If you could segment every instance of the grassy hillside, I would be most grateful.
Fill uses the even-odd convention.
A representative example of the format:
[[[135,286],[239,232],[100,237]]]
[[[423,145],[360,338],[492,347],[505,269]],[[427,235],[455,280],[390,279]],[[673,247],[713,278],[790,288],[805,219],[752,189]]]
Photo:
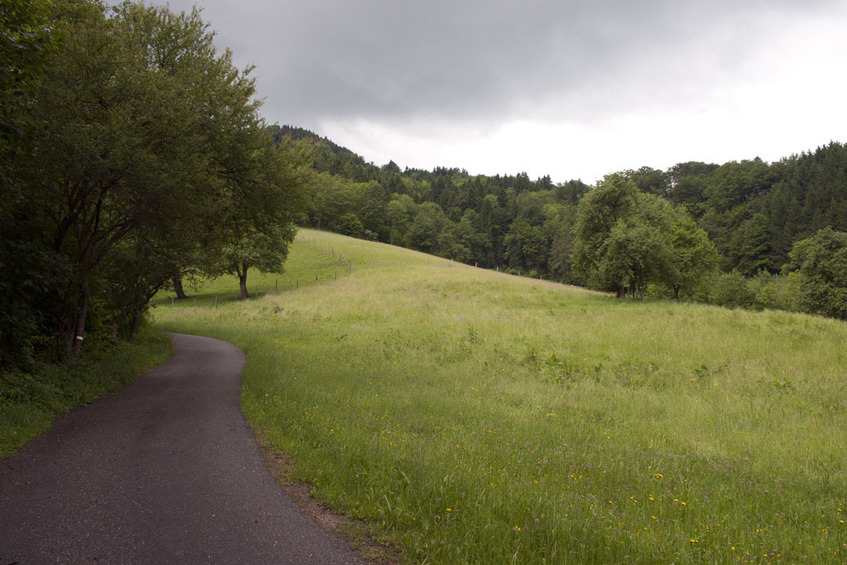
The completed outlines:
[[[843,562],[847,556],[847,452],[847,324],[780,312],[755,313],[661,302],[627,302],[565,286],[484,271],[388,246],[304,229],[292,247],[287,274],[254,279],[260,297],[245,303],[212,299],[215,294],[235,296],[237,285],[231,280],[173,307],[166,296],[155,310],[156,324],[163,329],[212,335],[231,340],[248,352],[241,400],[246,414],[260,433],[294,460],[296,476],[312,485],[315,495],[354,516],[363,518],[414,562],[440,563],[805,562]]]

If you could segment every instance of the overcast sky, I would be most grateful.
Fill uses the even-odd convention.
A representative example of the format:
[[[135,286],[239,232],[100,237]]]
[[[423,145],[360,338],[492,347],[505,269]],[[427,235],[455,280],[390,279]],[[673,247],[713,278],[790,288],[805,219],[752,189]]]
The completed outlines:
[[[578,178],[590,183],[611,172],[644,166],[663,169],[684,161],[724,162],[759,157],[769,162],[835,141],[847,141],[847,1],[839,0],[243,0],[197,0],[205,19],[218,33],[218,46],[232,49],[237,66],[252,65],[267,122],[302,126],[343,145],[379,166],[393,160],[402,168],[461,167],[473,174],[529,174],[533,179],[549,173],[555,183]],[[170,0],[172,11],[189,10],[195,1]]]

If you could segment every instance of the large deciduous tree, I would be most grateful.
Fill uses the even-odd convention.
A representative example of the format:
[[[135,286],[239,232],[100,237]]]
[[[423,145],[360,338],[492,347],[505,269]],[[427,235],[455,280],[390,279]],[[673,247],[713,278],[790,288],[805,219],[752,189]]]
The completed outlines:
[[[603,246],[618,221],[630,216],[636,205],[636,196],[638,190],[635,184],[621,175],[614,174],[607,177],[584,196],[579,205],[574,230],[573,253],[573,271],[579,281],[590,286],[607,290],[617,289],[621,294],[624,281],[613,279],[608,281],[607,272],[599,267],[603,259]]]
[[[709,276],[717,272],[719,255],[715,247],[704,230],[699,227],[687,213],[681,210],[677,210],[670,234],[670,244],[672,251],[672,260],[671,269],[666,273],[664,281],[671,289],[676,300],[680,300],[682,293],[693,294],[700,288],[707,284]]]
[[[272,140],[262,129],[254,128],[247,135],[239,137],[241,155],[229,163],[230,167],[218,172],[220,182],[216,205],[211,208],[208,220],[212,229],[208,232],[204,247],[207,251],[204,260],[210,274],[232,273],[238,277],[241,299],[248,299],[247,275],[250,268],[267,272],[280,272],[287,256],[288,248],[295,235],[294,218],[303,205],[300,187],[309,182],[310,173],[306,164],[312,159],[308,147],[284,138],[278,146],[268,143]]]
[[[196,11],[180,14],[130,1],[110,9],[96,1],[56,1],[52,18],[68,27],[59,46],[46,60],[43,73],[35,83],[28,104],[31,122],[37,125],[30,143],[13,153],[3,146],[4,184],[3,218],[16,219],[4,224],[3,269],[0,288],[13,288],[12,299],[37,287],[40,300],[21,303],[30,311],[30,335],[41,334],[44,343],[51,334],[68,360],[78,358],[91,313],[96,313],[99,325],[121,326],[130,337],[154,292],[188,266],[209,266],[210,244],[238,259],[239,265],[279,268],[291,236],[301,177],[291,170],[299,166],[276,147],[259,116],[250,69],[236,70],[229,52],[217,52],[212,33]],[[254,259],[261,246],[274,248],[275,261]],[[4,316],[13,310],[4,303]]]
[[[670,287],[678,300],[681,291],[692,292],[717,266],[717,253],[704,231],[698,227],[684,209],[675,209],[668,201],[649,193],[639,193],[634,183],[623,176],[614,175],[607,178],[583,198],[579,205],[574,233],[574,268],[586,283],[602,290],[615,290],[620,298],[628,294],[643,297],[649,283]]]

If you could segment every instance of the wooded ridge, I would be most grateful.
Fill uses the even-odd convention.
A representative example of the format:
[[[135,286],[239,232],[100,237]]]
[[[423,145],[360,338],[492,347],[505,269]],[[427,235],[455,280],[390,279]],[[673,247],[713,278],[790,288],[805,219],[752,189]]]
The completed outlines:
[[[318,173],[312,180],[307,208],[297,221],[303,225],[400,245],[483,267],[636,295],[670,296],[731,306],[803,310],[842,317],[847,301],[836,288],[847,287],[847,259],[837,253],[829,259],[839,268],[832,269],[830,307],[810,307],[797,277],[778,276],[804,270],[802,257],[790,254],[795,244],[828,229],[837,242],[847,230],[847,147],[838,141],[769,164],[758,158],[719,165],[700,162],[680,163],[663,172],[649,167],[611,173],[594,188],[577,179],[555,184],[548,175],[532,181],[525,173],[502,176],[472,175],[460,168],[400,169],[393,161],[380,167],[365,161],[361,156],[305,129],[289,126],[271,126],[276,140],[288,138],[317,145],[313,166]],[[587,196],[598,190],[621,199],[613,206]],[[588,202],[592,202],[598,222],[591,223]]]

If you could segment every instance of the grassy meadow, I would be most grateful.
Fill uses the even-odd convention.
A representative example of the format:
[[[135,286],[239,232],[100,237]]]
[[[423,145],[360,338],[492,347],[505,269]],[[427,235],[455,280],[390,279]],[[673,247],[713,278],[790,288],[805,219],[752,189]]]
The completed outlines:
[[[257,433],[294,462],[293,476],[310,484],[314,496],[367,523],[378,539],[393,544],[413,563],[844,563],[847,557],[847,326],[836,321],[780,312],[757,313],[666,302],[623,301],[571,287],[481,270],[398,248],[301,229],[283,275],[251,275],[250,290],[259,298],[236,302],[237,281],[222,279],[195,291],[197,297],[171,304],[170,295],[161,294],[154,309],[155,326],[164,330],[216,336],[237,343],[249,356],[243,377],[242,406]]]

